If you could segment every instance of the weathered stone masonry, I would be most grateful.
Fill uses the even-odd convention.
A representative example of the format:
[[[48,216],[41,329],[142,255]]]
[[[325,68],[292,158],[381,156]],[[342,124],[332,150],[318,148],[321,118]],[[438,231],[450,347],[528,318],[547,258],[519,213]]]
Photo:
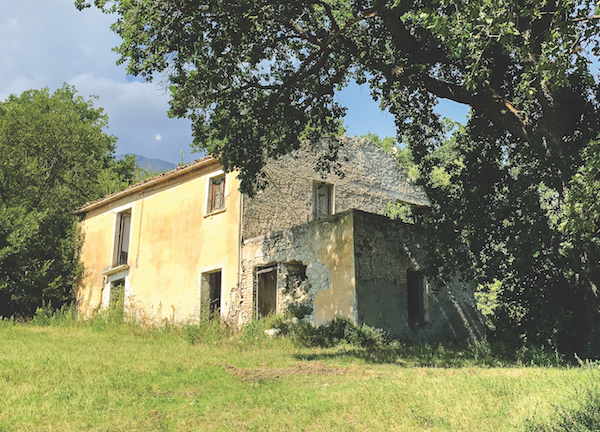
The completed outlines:
[[[252,198],[244,197],[242,225],[242,237],[248,239],[313,221],[314,208],[313,185],[321,181],[333,186],[333,213],[340,213],[350,209],[356,209],[377,214],[384,214],[387,204],[398,201],[420,206],[426,206],[430,204],[422,190],[415,186],[403,168],[397,162],[394,157],[372,142],[355,138],[340,137],[339,164],[339,173],[321,173],[314,170],[327,149],[325,143],[305,144],[299,150],[275,160],[270,160],[265,167],[267,187]]]
[[[420,271],[427,251],[422,248],[425,239],[423,233],[414,226],[380,216],[357,211],[354,215],[355,263],[355,272],[357,295],[358,322],[388,330],[390,334],[403,340],[418,342],[443,342],[450,341],[459,342],[481,340],[486,336],[482,319],[476,308],[473,294],[474,286],[461,280],[455,275],[444,286],[436,286],[426,281],[425,303],[422,320],[413,320],[408,315],[407,275],[409,271]]]

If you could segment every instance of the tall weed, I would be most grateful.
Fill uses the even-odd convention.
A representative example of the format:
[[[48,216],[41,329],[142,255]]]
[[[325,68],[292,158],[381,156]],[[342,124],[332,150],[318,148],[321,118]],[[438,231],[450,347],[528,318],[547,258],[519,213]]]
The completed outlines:
[[[184,339],[189,343],[193,345],[197,344],[216,345],[220,345],[220,343],[232,336],[234,332],[230,326],[221,320],[219,314],[217,313],[210,316],[201,316],[201,317],[198,323],[189,323],[184,326],[182,332]]]
[[[73,304],[65,304],[59,309],[53,309],[50,302],[47,302],[41,307],[36,309],[36,312],[32,320],[33,324],[40,327],[47,326],[53,326],[68,327],[74,325],[77,321],[77,311]]]
[[[556,409],[557,414],[554,418],[548,419],[526,420],[523,428],[524,432],[556,432],[563,431],[592,432],[600,431],[600,387],[587,387],[577,395],[577,402],[575,408],[568,408],[560,406]]]

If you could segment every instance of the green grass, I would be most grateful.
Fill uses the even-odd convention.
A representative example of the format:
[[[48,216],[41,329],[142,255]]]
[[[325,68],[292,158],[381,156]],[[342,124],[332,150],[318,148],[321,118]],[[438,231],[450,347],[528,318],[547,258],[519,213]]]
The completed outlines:
[[[62,318],[38,319],[38,325],[0,321],[0,431],[187,431],[196,430],[277,431],[282,430],[305,431],[421,431],[587,430],[583,429],[560,429],[561,422],[580,411],[594,415],[600,381],[600,369],[594,363],[581,367],[545,367],[512,365],[491,356],[489,350],[396,345],[366,349],[348,345],[325,348],[296,347],[290,339],[269,339],[262,334],[261,325],[254,325],[248,332],[235,335],[221,331],[215,323],[183,328],[151,329],[122,325],[98,317],[92,322],[77,322],[64,313]]]

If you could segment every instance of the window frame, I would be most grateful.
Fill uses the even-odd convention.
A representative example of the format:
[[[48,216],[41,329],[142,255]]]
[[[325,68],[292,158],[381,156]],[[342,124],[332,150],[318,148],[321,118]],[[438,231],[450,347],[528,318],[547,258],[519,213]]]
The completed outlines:
[[[223,170],[219,170],[218,172],[208,177],[207,182],[206,205],[206,216],[222,212],[226,210],[226,191],[227,183],[226,174]],[[214,207],[213,192],[214,191],[213,187],[215,180],[220,179],[218,178],[222,178],[222,204],[219,208]]]
[[[335,214],[335,184],[315,180],[313,183],[313,220],[317,220],[321,218],[327,217]],[[327,213],[323,212],[320,212],[321,207],[319,205],[319,189],[323,187],[323,186],[327,187],[329,196]]]
[[[113,238],[113,246],[111,258],[111,268],[118,268],[128,266],[130,255],[132,231],[132,217],[133,213],[131,205],[130,207],[115,209],[115,220]],[[123,224],[124,218],[127,214],[129,222],[126,230],[122,229],[126,226]],[[122,256],[124,243],[126,246],[126,258],[123,263]],[[126,233],[122,231],[127,231]]]

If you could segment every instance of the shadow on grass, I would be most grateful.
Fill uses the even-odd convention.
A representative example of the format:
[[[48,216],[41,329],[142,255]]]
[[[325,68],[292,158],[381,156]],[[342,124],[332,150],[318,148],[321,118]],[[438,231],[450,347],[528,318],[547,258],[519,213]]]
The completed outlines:
[[[399,342],[392,342],[389,347],[363,348],[348,346],[341,346],[334,350],[329,350],[321,352],[299,353],[293,355],[297,360],[314,361],[340,360],[346,357],[354,359],[358,359],[371,364],[393,364],[403,367],[423,367],[446,368],[471,367],[493,367],[516,366],[518,362],[501,359],[493,355],[491,350],[487,344],[482,344],[465,348],[451,345],[417,345],[403,344]]]

